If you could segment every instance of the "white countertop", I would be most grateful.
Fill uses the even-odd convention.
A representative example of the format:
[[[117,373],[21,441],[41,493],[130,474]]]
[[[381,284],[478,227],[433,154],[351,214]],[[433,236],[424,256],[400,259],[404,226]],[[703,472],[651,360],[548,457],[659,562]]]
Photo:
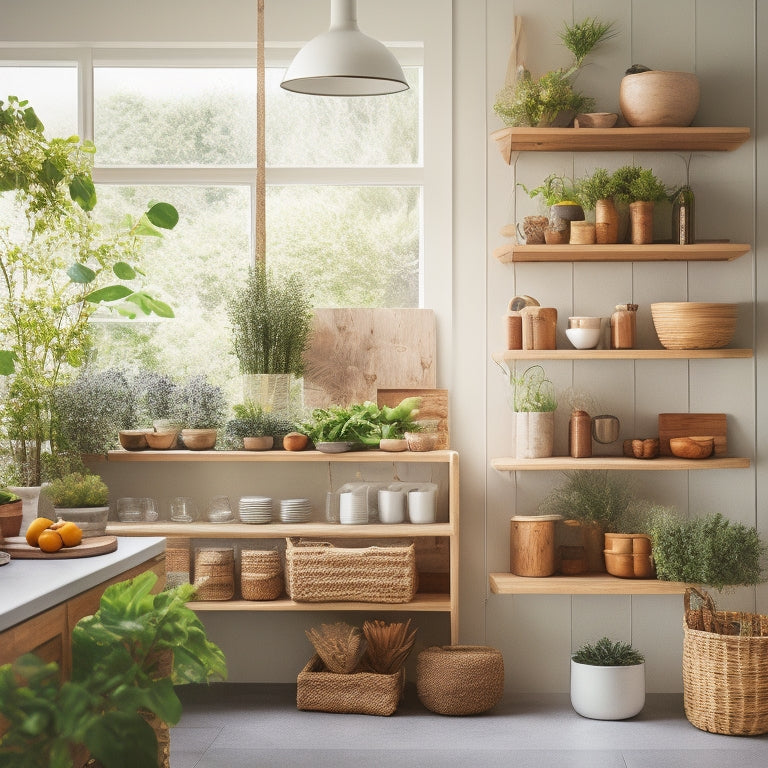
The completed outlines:
[[[165,538],[147,537],[119,537],[117,549],[113,552],[90,557],[52,560],[26,559],[13,559],[6,565],[0,567],[0,632],[121,574],[165,552]]]

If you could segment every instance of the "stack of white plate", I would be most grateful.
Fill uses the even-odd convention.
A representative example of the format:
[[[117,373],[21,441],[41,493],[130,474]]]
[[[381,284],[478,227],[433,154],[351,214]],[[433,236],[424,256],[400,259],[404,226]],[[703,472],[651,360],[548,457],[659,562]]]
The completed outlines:
[[[245,496],[240,498],[239,507],[239,517],[242,522],[253,524],[263,524],[271,522],[272,518],[272,500],[270,497],[256,496]]]
[[[311,516],[312,511],[312,507],[309,499],[283,499],[280,503],[280,521],[286,523],[299,523],[308,522]]]
[[[367,496],[367,489],[363,488],[352,491],[346,491],[339,494],[339,520],[341,524],[348,524],[352,525],[367,524],[369,519]]]

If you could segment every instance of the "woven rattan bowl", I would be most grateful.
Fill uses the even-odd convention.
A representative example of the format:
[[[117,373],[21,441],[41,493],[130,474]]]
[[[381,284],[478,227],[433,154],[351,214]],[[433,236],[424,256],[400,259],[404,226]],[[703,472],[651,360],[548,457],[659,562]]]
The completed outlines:
[[[725,347],[731,342],[736,327],[738,304],[695,302],[663,302],[651,304],[651,311],[654,324],[660,343],[667,349],[711,349]]]

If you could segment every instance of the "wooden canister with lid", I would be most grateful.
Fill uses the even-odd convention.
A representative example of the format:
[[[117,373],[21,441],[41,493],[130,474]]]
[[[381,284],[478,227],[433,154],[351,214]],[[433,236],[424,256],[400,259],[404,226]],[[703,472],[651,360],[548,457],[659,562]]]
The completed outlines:
[[[511,517],[510,542],[510,570],[514,575],[529,577],[544,577],[553,575],[556,571],[555,530],[556,522],[563,519],[561,515],[540,515],[526,516],[519,515]]]

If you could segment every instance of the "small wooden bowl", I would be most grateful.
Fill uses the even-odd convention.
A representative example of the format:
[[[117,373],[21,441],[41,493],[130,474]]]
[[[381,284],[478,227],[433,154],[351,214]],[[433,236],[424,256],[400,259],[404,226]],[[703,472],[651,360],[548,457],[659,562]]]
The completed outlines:
[[[647,438],[645,439],[629,439],[624,441],[623,446],[623,451],[624,455],[631,458],[644,459],[652,459],[657,457],[659,453],[659,438]]]
[[[148,445],[146,440],[147,430],[121,430],[119,433],[119,441],[122,447],[126,450],[133,451],[146,449]]]
[[[701,459],[708,458],[712,453],[714,449],[714,436],[688,436],[686,437],[680,437],[670,438],[670,449],[673,455],[681,458],[692,459]]]
[[[649,554],[617,553],[605,550],[604,554],[606,567],[606,571],[610,574],[622,578],[653,578],[654,574],[653,565]]]
[[[155,450],[166,450],[176,447],[178,436],[178,430],[168,430],[148,431],[145,436],[146,442],[149,448]]]
[[[574,128],[612,128],[616,123],[618,119],[618,113],[597,112],[595,113],[583,113],[577,114],[574,123]]]

